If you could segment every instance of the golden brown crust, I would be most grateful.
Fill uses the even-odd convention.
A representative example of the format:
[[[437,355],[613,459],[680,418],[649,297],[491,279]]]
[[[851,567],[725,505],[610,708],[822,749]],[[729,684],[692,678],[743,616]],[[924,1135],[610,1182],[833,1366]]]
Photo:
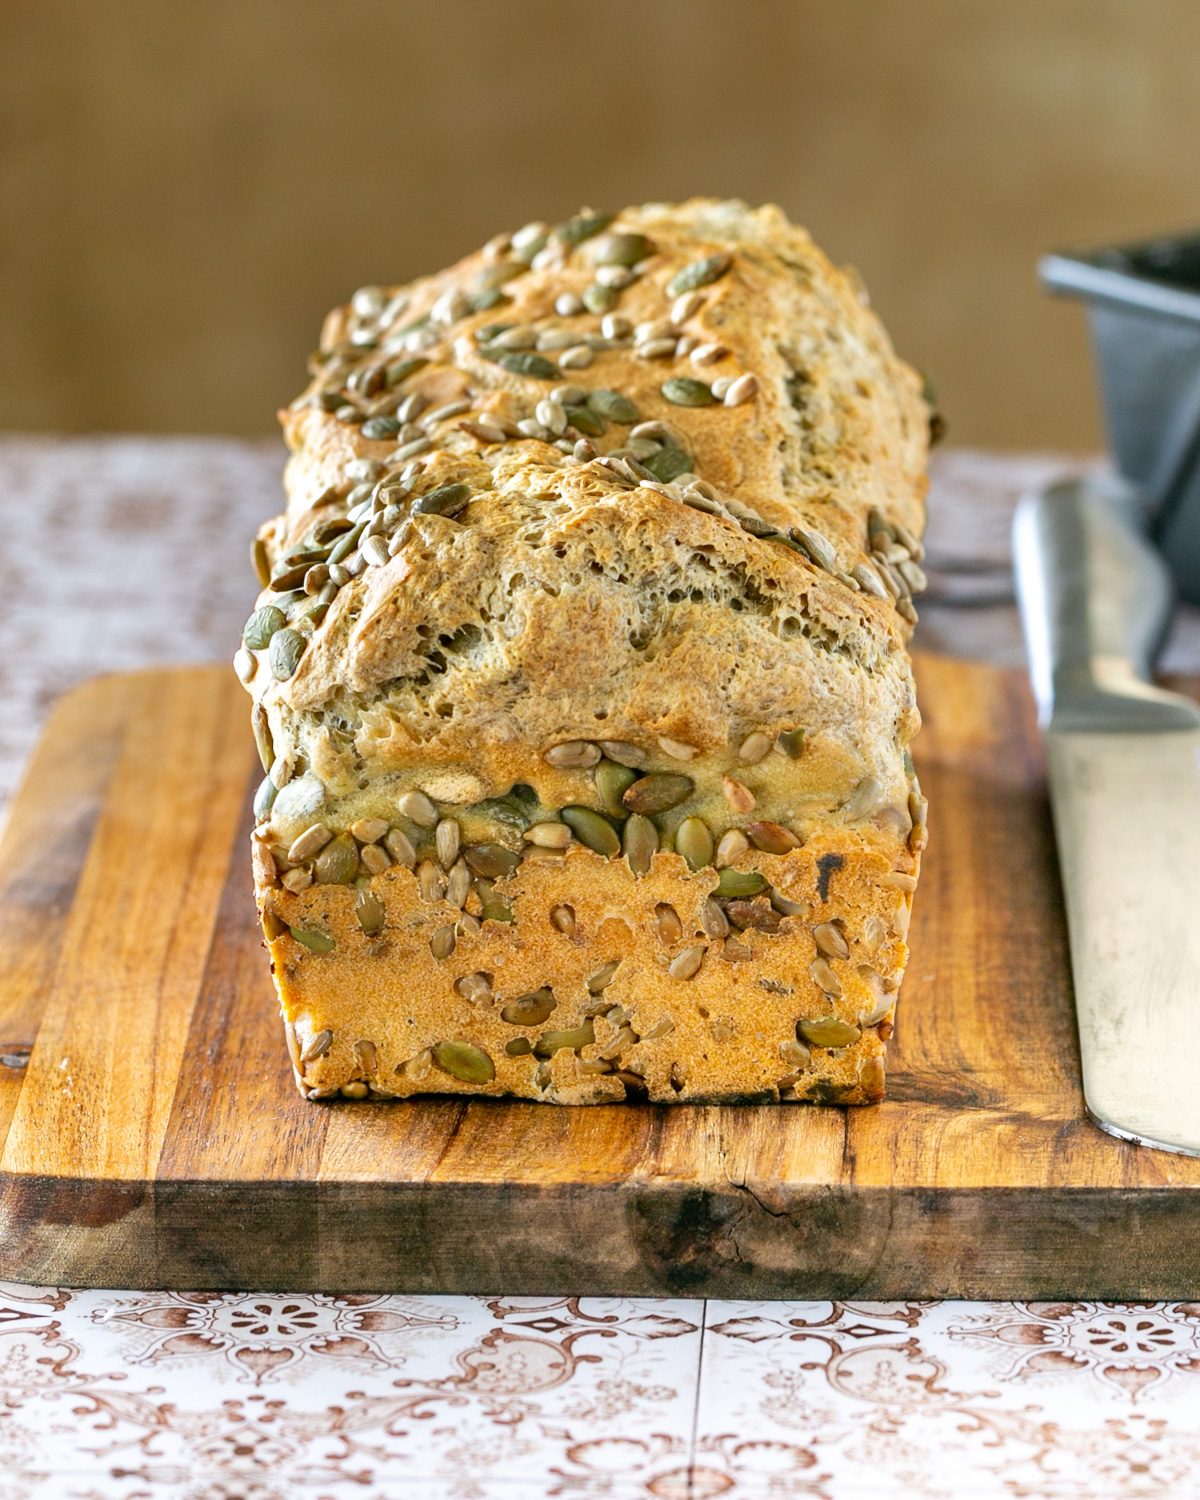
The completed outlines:
[[[776,1097],[876,1099],[923,829],[923,803],[905,749],[919,722],[906,650],[919,567],[928,417],[916,375],[896,358],[858,289],[775,210],[701,201],[626,211],[590,239],[541,248],[527,230],[401,292],[366,290],[328,319],[312,385],[282,417],[290,448],[287,513],[263,530],[259,564],[274,574],[237,665],[256,701],[256,733],[273,781],[261,793],[255,875],[300,1081],[306,1090],[396,1095],[436,1088],[555,1099]],[[644,875],[573,840],[565,853],[526,842],[529,823],[562,825],[561,808],[592,809],[622,838],[624,780],[597,784],[600,741],[632,745],[644,772],[690,778],[687,796],[650,819],[660,849],[680,844],[697,868],[664,851]],[[491,887],[467,869],[443,900],[432,833],[404,811],[414,794],[429,794],[457,846],[498,846],[524,858]],[[700,904],[719,879],[712,861],[766,878],[776,895],[721,898],[705,929]],[[500,1014],[515,996],[551,989],[552,1018],[516,1030]],[[589,994],[586,977],[619,957],[621,966],[602,996]],[[722,859],[711,848],[733,827],[754,842]],[[450,1043],[463,1080],[437,1066],[437,1042]],[[813,1035],[849,1039],[842,1047],[805,1046],[796,1027]],[[354,913],[364,891],[372,905],[366,934]],[[549,1054],[548,1030],[577,1043]]]

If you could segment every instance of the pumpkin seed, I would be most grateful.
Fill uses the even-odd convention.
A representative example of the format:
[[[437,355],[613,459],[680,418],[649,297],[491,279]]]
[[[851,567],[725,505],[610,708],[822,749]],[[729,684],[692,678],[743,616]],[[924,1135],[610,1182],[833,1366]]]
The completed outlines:
[[[657,828],[649,817],[635,813],[627,818],[622,833],[622,850],[631,870],[636,876],[645,875],[650,869],[653,857],[659,846],[659,838]]]
[[[681,822],[675,832],[675,851],[683,856],[692,870],[700,869],[712,863],[714,852],[714,843],[711,831],[703,820],[696,816],[690,816]]]
[[[535,991],[519,996],[502,1007],[500,1014],[502,1020],[509,1024],[519,1026],[532,1026],[544,1024],[555,1008],[556,1002],[553,990],[547,986]]]
[[[395,417],[382,415],[369,418],[363,423],[361,429],[361,435],[368,440],[385,441],[396,436],[400,429],[401,424]]]
[[[666,295],[673,299],[714,282],[722,277],[729,268],[732,258],[728,253],[717,253],[692,263],[680,269],[667,284]]]
[[[749,849],[749,841],[741,831],[736,829],[729,829],[721,837],[716,848],[715,864],[719,869],[731,864]]]
[[[591,253],[594,264],[601,265],[632,267],[654,253],[655,246],[645,235],[635,232],[616,232],[605,235],[594,244]]]
[[[696,945],[683,950],[674,957],[668,966],[668,973],[672,978],[686,980],[693,978],[701,967],[707,949],[702,945]]]
[[[788,758],[795,760],[799,758],[803,752],[805,740],[805,730],[801,728],[795,728],[783,731],[778,736],[776,742],[778,746]]]
[[[606,857],[612,857],[620,851],[620,841],[616,832],[610,823],[598,813],[589,808],[581,806],[569,806],[562,809],[560,817],[571,829],[577,839],[586,847]]]
[[[848,1046],[859,1040],[862,1032],[858,1026],[831,1016],[812,1020],[802,1020],[798,1022],[797,1029],[800,1036],[811,1045],[832,1049]]]
[[[436,827],[439,817],[435,804],[423,793],[418,790],[410,790],[399,797],[397,805],[400,812],[423,829],[432,830]]]
[[[282,610],[273,605],[267,605],[254,611],[247,620],[242,633],[243,643],[248,650],[258,650],[267,648],[273,636],[286,625],[286,619]]]
[[[673,404],[690,407],[701,407],[713,404],[715,399],[712,389],[708,384],[691,377],[677,376],[669,379],[660,386],[662,396]]]
[[[514,1057],[531,1055],[533,1051],[532,1041],[525,1037],[515,1037],[505,1044],[505,1051],[508,1056]]]
[[[752,897],[766,890],[769,882],[757,871],[741,871],[726,867],[722,871],[714,894],[719,897],[729,898]]]
[[[619,300],[619,294],[614,288],[595,283],[585,289],[582,295],[582,301],[586,310],[597,315],[604,314],[616,306]],[[563,368],[578,368],[582,366],[574,363],[568,365],[564,363]]]
[[[672,809],[685,801],[694,793],[695,785],[691,777],[678,773],[649,773],[636,780],[624,792],[622,798],[625,807],[632,812],[644,814],[660,813]]]
[[[480,899],[482,919],[507,923],[513,921],[513,913],[508,904],[495,895],[492,881],[481,877],[476,884],[476,890]]]
[[[253,800],[253,810],[256,821],[263,821],[268,817],[278,792],[276,785],[268,776],[260,783]]]
[[[601,437],[605,430],[605,424],[602,418],[586,406],[571,405],[564,408],[567,422],[580,433],[590,437]]]
[[[332,951],[336,945],[334,939],[326,934],[316,929],[308,929],[297,927],[289,927],[290,933],[294,940],[314,953],[323,954]]]
[[[549,1058],[557,1051],[567,1049],[576,1051],[595,1042],[593,1021],[589,1018],[578,1027],[542,1033],[533,1046],[534,1055],[539,1058]]]
[[[583,768],[596,766],[600,759],[600,751],[596,744],[586,741],[577,740],[563,742],[549,747],[544,753],[543,757],[548,764],[560,768]]]
[[[559,375],[558,367],[542,355],[529,352],[508,352],[500,355],[497,362],[509,372],[518,375],[547,380],[557,379]]]
[[[550,239],[558,243],[569,246],[575,246],[593,237],[606,229],[616,216],[611,213],[579,214],[557,226],[550,233]]]
[[[462,855],[473,874],[488,879],[495,879],[509,876],[515,872],[521,861],[520,854],[496,843],[482,843],[466,847]]]
[[[383,901],[376,893],[364,888],[357,893],[354,908],[355,915],[364,934],[374,936],[381,932],[385,923],[386,911]]]
[[[692,469],[692,458],[683,450],[676,447],[664,447],[657,452],[649,455],[640,462],[660,483],[669,483]]]
[[[787,828],[775,822],[761,820],[748,823],[744,831],[755,847],[765,852],[781,855],[801,846],[801,840]]]
[[[587,978],[586,985],[589,993],[596,995],[602,993],[612,981],[620,964],[621,959],[614,959],[604,965]]]
[[[629,815],[622,801],[623,794],[638,777],[637,770],[603,759],[595,769],[594,778],[603,808],[612,817],[623,820]]]
[[[430,950],[433,957],[439,960],[444,960],[453,954],[456,944],[456,933],[453,924],[444,924],[435,929],[430,939]]]
[[[363,520],[358,522],[350,531],[344,533],[333,546],[326,561],[330,565],[339,563],[355,549],[365,529],[367,522]]]
[[[269,663],[273,676],[280,681],[287,680],[295,673],[307,644],[307,638],[289,626],[274,633],[271,638],[269,650]]]
[[[323,823],[318,822],[310,826],[293,841],[288,851],[288,861],[292,864],[302,864],[315,856],[333,837],[331,830]]]
[[[347,834],[341,834],[327,843],[317,855],[314,864],[314,877],[320,884],[350,884],[357,875],[359,868],[359,857],[358,848],[353,838]]]
[[[849,957],[849,946],[843,934],[833,922],[817,924],[813,929],[813,936],[819,951],[828,957],[844,959]]]
[[[622,393],[611,389],[597,389],[588,393],[586,400],[589,408],[603,418],[621,425],[630,425],[639,422],[639,413],[635,403]]]
[[[495,1068],[491,1058],[485,1051],[466,1042],[444,1041],[436,1044],[430,1052],[434,1065],[459,1081],[474,1084],[487,1084],[495,1078]]]
[[[470,494],[469,485],[452,482],[439,486],[416,501],[412,508],[414,514],[432,514],[450,517],[458,515],[467,505]]]
[[[267,906],[261,913],[261,923],[264,934],[268,941],[272,942],[281,936],[284,931],[292,931],[275,910]]]

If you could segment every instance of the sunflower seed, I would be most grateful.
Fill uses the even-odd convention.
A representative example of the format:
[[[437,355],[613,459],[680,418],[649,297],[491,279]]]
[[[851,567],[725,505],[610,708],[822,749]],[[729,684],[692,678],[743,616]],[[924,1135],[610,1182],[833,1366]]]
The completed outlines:
[[[750,848],[749,839],[738,829],[729,829],[721,837],[718,843],[715,856],[715,866],[720,869],[730,865]]]
[[[384,845],[394,861],[399,865],[412,869],[416,862],[416,854],[412,844],[402,830],[398,828],[393,828],[384,836]]]
[[[719,342],[708,342],[697,345],[690,350],[690,359],[695,365],[700,366],[717,361],[727,356],[729,352],[728,348]]]
[[[691,777],[674,773],[649,773],[635,781],[623,794],[622,799],[625,808],[634,813],[648,814],[664,812],[681,804],[693,794],[695,785]]]
[[[711,864],[714,856],[714,840],[707,825],[700,817],[690,816],[681,822],[675,833],[675,851],[683,856],[692,870],[701,869]]]
[[[759,384],[757,377],[751,373],[745,373],[733,381],[724,394],[723,400],[726,407],[735,407],[751,400],[758,394]]]
[[[542,756],[548,764],[560,768],[585,768],[597,765],[601,758],[599,747],[592,742],[576,740],[563,742],[549,747]]]
[[[805,903],[795,901],[783,896],[778,890],[771,888],[769,898],[772,906],[781,916],[808,915],[810,911],[809,906]]]
[[[389,559],[389,553],[387,541],[381,535],[373,535],[367,537],[361,544],[360,553],[369,566],[379,566],[387,563]]]
[[[610,760],[624,766],[637,768],[645,765],[647,758],[646,752],[639,747],[623,741],[602,740],[598,743],[605,756]]]
[[[673,758],[686,761],[696,758],[701,753],[697,747],[666,736],[658,736],[657,741],[661,749]]]
[[[300,1055],[300,1060],[303,1065],[324,1057],[329,1051],[332,1045],[333,1035],[332,1030],[324,1029],[314,1034]]]
[[[655,907],[656,928],[659,941],[668,947],[678,941],[683,935],[682,923],[675,908],[670,903],[660,902]]]
[[[556,930],[569,936],[574,936],[576,929],[576,918],[574,908],[568,904],[560,904],[553,907],[549,914],[550,923]]]
[[[567,848],[571,841],[571,830],[564,824],[555,822],[536,823],[524,831],[523,837],[526,842],[538,848],[554,850],[562,850]]]
[[[830,542],[821,534],[801,527],[793,527],[789,529],[788,535],[815,566],[829,572],[835,571],[837,559],[836,551]]]
[[[461,910],[465,905],[470,893],[472,881],[470,871],[464,860],[459,858],[450,867],[446,883],[445,898],[448,902]]]
[[[564,350],[559,359],[559,366],[561,370],[575,370],[587,368],[593,361],[594,355],[592,350],[586,345],[579,344]]]
[[[687,291],[676,296],[672,304],[670,315],[670,321],[675,327],[679,327],[690,319],[700,308],[706,300],[703,294],[698,291]]]
[[[706,951],[705,946],[697,945],[683,950],[674,957],[668,966],[668,974],[674,979],[687,980],[693,978],[701,968]]]
[[[769,884],[758,871],[741,871],[730,868],[723,868],[714,894],[718,897],[727,898],[743,898],[752,897],[766,890]]]
[[[536,1041],[534,1047],[534,1055],[540,1058],[548,1058],[558,1051],[566,1049],[577,1051],[586,1046],[592,1045],[595,1041],[593,1021],[589,1018],[578,1027],[562,1030],[545,1032]]]
[[[663,338],[648,340],[636,345],[634,351],[636,357],[645,360],[651,360],[674,357],[676,342],[674,336]],[[693,404],[706,404],[704,403],[689,403]]]
[[[722,791],[729,806],[735,812],[743,814],[753,811],[756,806],[756,797],[741,781],[729,776],[722,776]]]
[[[552,988],[544,987],[537,990],[517,997],[503,1006],[500,1012],[501,1019],[508,1024],[519,1026],[534,1026],[544,1024],[556,1007],[556,1001]]]
[[[376,818],[362,818],[351,824],[350,831],[356,839],[365,844],[374,844],[384,837],[388,830],[388,825],[384,820]]]
[[[860,820],[874,815],[881,807],[884,795],[883,789],[878,779],[873,776],[866,776],[858,783],[843,806],[842,811],[848,820]]]
[[[774,933],[779,930],[782,919],[779,913],[774,910],[767,901],[760,899],[743,899],[735,898],[727,902],[725,912],[730,922],[740,930],[751,929]]]
[[[421,828],[433,831],[439,820],[438,811],[434,803],[420,790],[410,790],[399,797],[397,804],[399,812]]]
[[[233,660],[234,669],[240,681],[246,686],[253,678],[257,669],[257,662],[254,656],[244,648],[239,648],[235,653]]]
[[[335,939],[316,929],[307,929],[296,927],[289,927],[290,933],[294,940],[314,953],[321,954],[327,953],[333,950],[335,946]]]
[[[844,936],[834,923],[829,922],[817,924],[813,929],[813,936],[818,950],[827,957],[844,959],[849,957],[849,946]]]
[[[362,930],[367,936],[375,936],[382,930],[385,923],[386,911],[382,899],[375,893],[367,889],[362,889],[357,894],[354,906],[355,915]]]
[[[738,758],[741,764],[746,765],[758,764],[769,752],[771,747],[771,740],[770,736],[761,731],[754,731],[742,741],[738,751]]]
[[[313,858],[334,837],[331,831],[324,823],[317,823],[310,826],[293,841],[287,852],[287,858],[290,864],[302,864]]]
[[[799,1034],[811,1045],[831,1049],[842,1048],[860,1040],[861,1032],[860,1027],[834,1017],[827,1017],[819,1019],[798,1021],[797,1028]]]
[[[432,903],[441,901],[444,897],[446,885],[445,877],[439,867],[431,860],[426,859],[418,866],[417,875],[419,892],[422,900]]]
[[[600,325],[601,334],[607,339],[615,341],[627,338],[632,333],[633,325],[630,319],[620,313],[609,313],[602,317]]]
[[[556,436],[561,436],[565,432],[568,422],[566,412],[563,406],[555,400],[549,398],[545,398],[537,402],[535,412],[538,421],[552,433]]]
[[[256,821],[264,821],[269,815],[279,789],[271,777],[267,775],[260,784],[253,799],[253,811]]]
[[[699,288],[710,284],[721,278],[729,268],[733,257],[727,253],[717,253],[692,263],[678,270],[665,287],[667,297],[678,298]]]
[[[916,877],[900,871],[890,871],[878,877],[878,884],[908,892],[915,891],[917,884]]]
[[[626,819],[622,832],[622,851],[634,875],[641,876],[649,871],[653,857],[659,846],[658,830],[650,818],[636,813]]]
[[[747,824],[744,831],[755,847],[765,852],[780,855],[801,847],[801,840],[790,830],[776,822],[768,821],[757,821]]]
[[[568,806],[561,810],[562,820],[571,828],[576,838],[586,847],[606,857],[615,856],[620,850],[620,841],[616,832],[608,821],[597,812],[582,806]]]
[[[457,859],[461,842],[461,827],[457,820],[452,818],[442,818],[435,826],[435,848],[438,859],[444,869],[449,870]]]
[[[360,862],[364,870],[370,875],[378,875],[391,866],[391,860],[385,851],[377,844],[367,844],[360,850]]]
[[[556,313],[560,316],[565,317],[576,316],[584,310],[582,300],[575,292],[563,292],[558,295],[554,304]]]
[[[707,897],[700,905],[700,923],[708,938],[715,940],[727,937],[730,930],[729,923],[724,912],[718,902],[711,897]]]
[[[461,1082],[476,1084],[487,1084],[495,1078],[495,1067],[489,1055],[481,1049],[465,1042],[443,1041],[431,1048],[431,1057],[435,1066]]]
[[[457,980],[454,985],[455,990],[472,1004],[482,1004],[489,1005],[493,1002],[492,976],[485,971],[476,971]]]
[[[839,998],[843,993],[841,984],[826,959],[822,957],[816,957],[809,966],[809,972],[815,983],[826,993],[833,998]]]
[[[594,780],[604,810],[615,818],[624,819],[628,812],[622,801],[623,793],[639,778],[636,770],[608,760],[603,760],[595,767]]]

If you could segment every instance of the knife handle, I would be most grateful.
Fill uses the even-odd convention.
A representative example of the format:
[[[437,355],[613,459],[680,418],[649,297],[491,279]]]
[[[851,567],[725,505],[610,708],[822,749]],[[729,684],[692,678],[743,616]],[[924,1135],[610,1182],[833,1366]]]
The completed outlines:
[[[1059,729],[1116,730],[1196,726],[1198,712],[1188,701],[1149,685],[1153,666],[1171,619],[1174,597],[1169,571],[1144,534],[1142,505],[1138,491],[1114,477],[1089,476],[1057,482],[1021,500],[1014,523],[1014,553],[1017,587],[1035,694],[1043,724]]]

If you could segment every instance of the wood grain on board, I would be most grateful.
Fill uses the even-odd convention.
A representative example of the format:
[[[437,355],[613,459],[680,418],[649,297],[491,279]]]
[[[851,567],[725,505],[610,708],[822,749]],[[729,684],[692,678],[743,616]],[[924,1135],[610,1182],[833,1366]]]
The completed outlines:
[[[1194,1294],[1200,1275],[1200,1163],[1106,1138],[1084,1119],[1064,922],[1038,742],[1025,684],[1017,675],[941,657],[917,663],[925,725],[916,759],[931,806],[931,841],[917,901],[884,1105],[864,1109],[621,1105],[575,1109],[515,1102],[426,1098],[394,1103],[306,1104],[294,1091],[253,909],[246,840],[256,764],[241,691],[225,667],[152,671],[91,682],[59,704],[7,826],[0,866],[0,1277],[28,1283],[502,1293],[705,1294],[724,1297],[1077,1296],[1147,1298]]]

